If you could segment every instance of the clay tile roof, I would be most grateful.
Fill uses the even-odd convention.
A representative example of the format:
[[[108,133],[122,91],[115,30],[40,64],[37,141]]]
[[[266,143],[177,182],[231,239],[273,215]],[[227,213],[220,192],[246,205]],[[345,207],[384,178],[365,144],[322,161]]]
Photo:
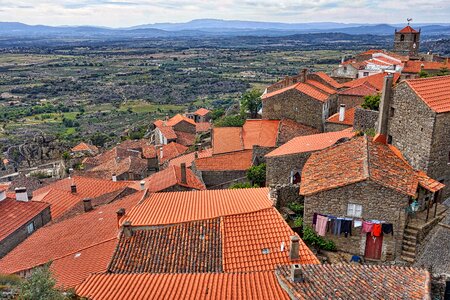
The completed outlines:
[[[288,86],[284,88],[276,90],[272,92],[262,95],[262,100],[269,98],[276,95],[281,94],[285,92],[296,88],[297,84],[293,84],[293,85]]]
[[[201,123],[196,123],[196,132],[199,133],[206,132],[210,130],[211,128],[211,123],[209,122],[199,122]]]
[[[208,148],[210,149],[200,150],[202,151],[193,152],[183,155],[173,159],[169,161],[169,166],[179,166],[183,163],[185,163],[186,167],[190,168],[195,160],[195,153],[197,153],[198,157],[198,158],[211,157],[212,155],[212,148]]]
[[[165,162],[181,155],[188,151],[189,148],[183,145],[179,144],[175,142],[172,142],[166,145],[163,145],[162,150],[162,156],[160,151],[159,154],[158,152],[159,156],[160,163],[164,163]]]
[[[32,198],[35,201],[44,202],[51,205],[51,216],[53,220],[54,220],[60,217],[66,212],[72,208],[77,204],[83,200],[83,198],[70,192],[59,190],[53,189]]]
[[[67,290],[68,289],[73,288],[83,282],[90,274],[95,273],[105,272],[111,259],[117,244],[117,238],[114,238],[88,247],[54,260],[51,265],[50,268],[53,277],[56,281],[56,287]]]
[[[364,96],[370,95],[374,95],[378,93],[378,90],[368,82],[367,81],[359,85],[351,87],[341,91],[337,93],[341,95],[359,96],[363,97]]]
[[[189,123],[193,125],[195,125],[195,121],[180,114],[178,114],[176,115],[168,120],[168,121],[164,123],[166,125],[164,126],[169,126],[173,127],[174,126],[180,122],[184,121]]]
[[[148,163],[146,159],[143,159],[139,157],[131,156],[123,158],[114,158],[90,169],[84,173],[87,176],[106,179],[111,179],[113,174],[115,174],[118,176],[122,174],[131,172],[135,174],[141,174],[145,173],[148,167]]]
[[[93,274],[75,290],[78,295],[94,300],[114,300],[125,299],[129,300],[150,299],[175,299],[198,300],[215,299],[219,300],[234,299],[251,300],[255,299],[276,300],[289,300],[290,298],[278,283],[273,271],[268,272],[236,273],[207,273],[185,274]]]
[[[228,216],[223,218],[222,229],[222,234],[224,239],[223,248],[223,264],[224,272],[248,272],[255,271],[274,270],[277,265],[290,263],[289,254],[290,237],[296,235],[275,208],[271,207],[266,209],[251,213]],[[300,258],[292,263],[309,264],[315,264],[319,263],[318,259],[304,243],[301,239],[300,242]],[[281,249],[284,242],[284,250]]]
[[[313,80],[307,80],[306,83],[307,84],[311,85],[317,89],[321,92],[325,94],[331,95],[336,93],[336,90],[329,87],[317,81]]]
[[[294,299],[353,299],[357,300],[372,299],[429,299],[430,293],[430,275],[427,270],[408,267],[373,265],[341,264],[324,264],[320,265],[299,265],[304,280],[297,282],[293,282],[290,278],[291,266],[284,265],[279,267],[275,273],[281,285],[288,290]]]
[[[198,190],[202,190],[206,189],[204,185],[195,175],[191,169],[186,168],[186,183],[181,182],[181,170],[180,166],[169,166],[168,168],[153,174],[144,180],[146,183],[145,187],[149,189],[150,192],[159,192],[171,187],[178,185],[184,187]]]
[[[185,146],[192,146],[195,142],[196,136],[195,134],[179,131],[175,131],[177,138],[177,143],[178,143]]]
[[[158,129],[166,139],[176,139],[177,137],[177,135],[173,129],[173,127],[167,126],[161,125],[163,126],[158,126]]]
[[[331,123],[338,124],[342,124],[346,125],[353,126],[355,110],[356,110],[356,107],[352,107],[354,108],[347,109],[345,110],[344,119],[343,121],[339,121],[339,113],[337,113],[328,118],[326,122]]]
[[[420,98],[433,110],[438,113],[450,112],[450,76],[440,76],[435,77],[425,78],[420,79],[406,80],[407,83]]]
[[[346,138],[350,138],[354,136],[352,129],[344,129],[346,130],[335,132],[321,133],[312,135],[296,137],[285,144],[279,147],[266,155],[266,157],[273,157],[293,154],[306,152],[310,152],[324,149],[334,144],[340,139]]]
[[[369,179],[383,186],[393,189],[400,193],[412,196],[416,195],[418,184],[418,178],[414,170],[405,161],[400,158],[385,144],[374,142],[370,139],[365,137],[358,137],[346,142],[342,143],[316,153],[312,154],[304,166],[302,173],[302,184],[300,190],[301,195],[310,195],[318,192],[337,188]]]
[[[402,71],[402,73],[419,73],[422,69],[426,71],[427,70],[439,70],[444,68],[449,67],[447,63],[442,62],[438,62],[418,61],[407,61]]]
[[[432,192],[436,192],[444,188],[446,186],[445,185],[436,180],[433,179],[428,176],[422,171],[417,171],[417,174],[419,181],[420,186]]]
[[[209,112],[210,114],[210,110],[203,108],[201,108],[199,109],[193,113],[200,116],[204,116],[208,114]]]
[[[354,87],[359,86],[367,82],[368,83],[379,91],[381,91],[383,87],[384,83],[384,77],[387,76],[387,73],[380,73],[373,75],[356,79],[345,83],[344,82],[343,86],[348,87]],[[400,73],[395,73],[393,74],[394,78],[393,83],[396,83],[400,77]]]
[[[158,193],[153,194],[144,201],[132,209],[127,215],[126,220],[131,221],[132,226],[146,226],[172,224],[184,222],[209,219],[229,215],[247,213],[252,212],[271,207],[272,203],[269,199],[268,194],[269,190],[266,188],[250,188],[252,189],[218,190],[192,191],[184,192]]]
[[[340,88],[343,86],[324,72],[315,72],[317,73],[313,73],[318,76],[323,80],[336,89]]]
[[[384,53],[384,50],[380,49],[370,49],[360,54],[361,55],[371,55],[377,53]]]
[[[49,207],[49,204],[40,202],[32,201],[25,202],[23,201],[19,201],[9,198],[0,201],[0,215],[2,219],[0,229],[0,241],[1,241],[20,228],[25,225],[30,221],[36,216]]]
[[[328,95],[320,91],[308,84],[304,83],[298,83],[295,88],[299,91],[317,100],[322,102],[326,102],[328,99]]]
[[[417,31],[410,26],[409,25],[405,27],[399,31],[397,32],[402,33],[418,33],[418,31]]]
[[[253,149],[253,146],[256,145],[264,147],[274,147],[276,144],[280,122],[279,120],[247,120],[243,127],[242,133],[244,145],[244,149]]]
[[[72,152],[87,151],[98,152],[98,148],[96,146],[87,144],[87,143],[82,142],[72,148],[71,150]]]
[[[281,119],[277,140],[277,146],[285,143],[296,137],[310,135],[317,134],[321,132],[315,128],[302,124],[290,119]]]
[[[86,248],[117,237],[117,218],[116,211],[120,208],[124,208],[127,212],[144,197],[146,191],[140,191],[106,205],[97,207],[93,211],[75,216],[57,223],[45,226],[39,229],[0,260],[0,273],[10,274],[35,267],[76,252]]]
[[[222,249],[220,233],[221,231],[221,223],[219,218],[211,219],[140,230],[133,230],[133,234],[130,238],[122,234],[108,270],[110,273],[197,273],[222,272]]]
[[[242,127],[217,127],[212,129],[212,142],[213,154],[218,154],[223,153],[243,150],[244,148],[242,137]]]
[[[195,160],[196,169],[202,171],[243,171],[249,169],[252,165],[252,150],[242,150],[244,151],[239,151],[227,153],[219,154],[212,155],[211,157],[206,157]]]

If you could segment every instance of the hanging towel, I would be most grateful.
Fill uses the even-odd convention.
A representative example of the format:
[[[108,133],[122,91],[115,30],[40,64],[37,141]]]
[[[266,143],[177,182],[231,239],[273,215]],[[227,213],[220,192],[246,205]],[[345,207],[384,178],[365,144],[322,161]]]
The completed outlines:
[[[335,235],[340,235],[341,233],[342,224],[343,218],[336,218],[332,233]]]
[[[351,219],[344,219],[342,223],[342,232],[344,233],[345,237],[348,237],[348,235],[351,235],[352,221]]]
[[[318,213],[314,213],[313,215],[313,219],[312,224],[315,225],[316,225],[316,224]]]
[[[361,234],[362,233],[368,233],[372,232],[374,223],[367,221],[363,221],[362,228]]]
[[[325,236],[326,234],[326,229],[328,221],[328,217],[318,215],[317,218],[316,228],[316,232],[321,236]]]
[[[355,219],[354,224],[355,229],[357,227],[361,227],[362,225],[362,221],[360,220],[356,220]]]
[[[382,227],[382,232],[385,234],[389,234],[390,232],[393,236],[393,224],[389,223],[384,223],[380,226]]]
[[[374,224],[373,227],[372,231],[372,235],[375,237],[380,237],[382,232],[381,228],[381,224]]]

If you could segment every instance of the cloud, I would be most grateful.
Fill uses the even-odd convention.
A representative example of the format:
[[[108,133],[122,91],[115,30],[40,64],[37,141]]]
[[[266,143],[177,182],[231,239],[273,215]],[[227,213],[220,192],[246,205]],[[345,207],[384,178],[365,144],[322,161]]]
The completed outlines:
[[[67,25],[98,25],[116,27],[120,27],[159,22],[182,22],[200,18],[236,19],[245,20],[299,23],[304,22],[323,22],[327,21],[353,23],[404,23],[407,17],[412,17],[415,22],[447,22],[450,14],[450,0],[434,0],[432,6],[427,0],[409,0],[407,5],[402,1],[380,0],[269,0],[225,0],[219,1],[201,0],[53,0],[0,0],[0,21],[17,21],[32,24]]]

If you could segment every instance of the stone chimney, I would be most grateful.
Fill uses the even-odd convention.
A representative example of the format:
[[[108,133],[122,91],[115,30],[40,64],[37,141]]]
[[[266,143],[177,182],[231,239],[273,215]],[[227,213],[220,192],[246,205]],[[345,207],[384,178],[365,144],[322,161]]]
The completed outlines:
[[[88,212],[93,210],[93,208],[91,199],[83,199],[84,212]]]
[[[27,202],[29,201],[28,196],[27,189],[24,187],[18,187],[20,188],[15,188],[16,200],[19,201]]]
[[[299,244],[300,238],[297,236],[295,235],[290,237],[290,247],[289,258],[290,260],[294,260],[299,259]]]
[[[6,199],[6,190],[0,190],[0,201],[2,201]]]
[[[71,186],[71,193],[77,193],[77,187],[75,183],[74,182]]]
[[[377,129],[377,135],[387,137],[388,121],[390,107],[392,94],[393,74],[389,74],[384,77],[384,84],[382,93],[380,101],[379,114],[378,124]]]
[[[127,237],[132,237],[133,233],[131,225],[131,222],[129,221],[127,221],[123,223],[123,232],[126,238]]]
[[[140,182],[140,189],[141,191],[145,190],[145,181],[143,180],[141,181]]]
[[[117,227],[120,228],[120,220],[125,214],[125,209],[123,208],[119,208],[121,209],[117,210],[116,215],[117,213]]]
[[[164,155],[163,150],[163,146],[161,146],[160,149],[160,153],[159,158],[162,159],[163,157],[163,153]]]
[[[340,104],[339,115],[339,121],[342,122],[345,120],[345,116],[346,106],[345,104]]]
[[[113,182],[117,182],[117,177],[116,173],[113,173],[112,176],[112,180]]]
[[[303,282],[304,280],[303,273],[299,264],[295,264],[291,266],[291,274],[290,278],[292,282],[296,283],[299,282]]]
[[[181,166],[181,183],[183,184],[187,184],[187,180],[186,167],[186,163],[181,163],[180,168]]]
[[[307,78],[308,69],[305,68],[301,70],[302,75],[301,80],[303,83],[306,82]]]

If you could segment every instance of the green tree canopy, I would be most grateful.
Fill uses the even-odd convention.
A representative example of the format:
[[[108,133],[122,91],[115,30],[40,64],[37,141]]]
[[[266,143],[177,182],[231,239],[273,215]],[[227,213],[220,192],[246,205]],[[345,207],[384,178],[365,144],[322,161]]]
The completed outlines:
[[[251,181],[252,183],[257,185],[260,186],[265,186],[266,178],[266,164],[261,164],[257,166],[252,166],[251,168],[247,170],[247,179]]]
[[[29,300],[39,300],[43,299],[54,300],[63,300],[68,298],[55,288],[56,281],[52,278],[51,273],[48,266],[43,266],[43,267],[36,269],[29,278],[22,282],[20,286],[20,290],[18,299]]]
[[[241,99],[241,109],[242,109],[244,113],[248,111],[251,115],[251,118],[256,118],[257,116],[258,111],[260,108],[262,103],[261,101],[261,97],[262,93],[258,90],[257,89],[253,89],[244,93]]]
[[[239,115],[235,115],[233,116],[225,116],[215,121],[214,124],[215,127],[242,127],[245,122],[245,118]]]
[[[362,105],[363,108],[377,111],[379,110],[380,100],[381,97],[380,94],[376,94],[378,95],[368,95],[364,97],[364,101]]]

